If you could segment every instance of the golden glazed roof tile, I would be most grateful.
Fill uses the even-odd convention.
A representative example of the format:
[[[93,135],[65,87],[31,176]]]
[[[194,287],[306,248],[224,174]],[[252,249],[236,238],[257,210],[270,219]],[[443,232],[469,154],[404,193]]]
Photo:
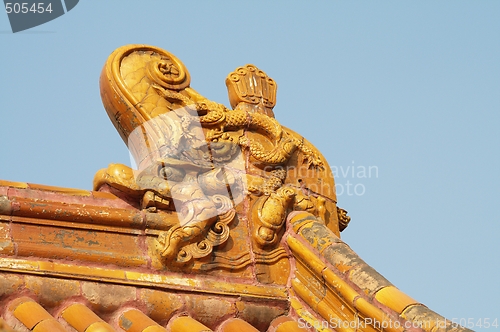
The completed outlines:
[[[32,299],[28,297],[22,297],[15,300],[9,305],[9,309],[13,312],[14,316],[29,329],[33,331],[55,331],[53,332],[61,331],[61,332],[65,331],[64,327],[40,305]]]
[[[359,319],[363,322],[371,321],[373,326],[367,326],[363,323],[363,330],[368,331],[378,325],[385,326],[384,331],[403,331],[405,327],[409,327],[431,332],[438,328],[444,330],[471,331],[460,326],[453,326],[451,322],[416,301],[396,288],[386,279],[362,260],[349,246],[328,230],[322,221],[313,216],[308,216],[303,213],[291,213],[288,220],[293,226],[297,233],[291,233],[287,240],[288,245],[296,259],[297,270],[292,281],[292,287],[295,293],[317,313],[319,313],[327,322],[333,317],[335,322],[352,322]]]
[[[213,331],[201,323],[192,318],[188,316],[180,316],[171,320],[171,322],[169,325],[171,332],[211,332]]]
[[[135,258],[124,263],[127,267],[108,264],[97,255],[110,248],[109,262],[120,265],[120,259],[113,259],[124,245],[118,240],[127,228],[113,236],[115,230],[108,226],[109,232],[102,231],[102,236],[112,239],[111,247],[107,244],[92,253],[98,245],[93,239],[97,237],[87,227],[97,227],[86,222],[70,224],[81,233],[68,233],[63,226],[69,224],[62,221],[15,216],[9,216],[11,223],[1,223],[8,240],[14,242],[17,249],[15,253],[3,252],[4,257],[0,260],[0,269],[6,272],[15,272],[16,275],[2,274],[1,283],[13,289],[1,290],[0,295],[11,296],[19,292],[32,292],[35,298],[44,299],[43,305],[28,298],[19,298],[12,302],[14,316],[28,328],[40,330],[61,328],[60,323],[48,313],[51,305],[62,303],[67,296],[82,297],[87,302],[92,296],[87,290],[88,282],[104,283],[116,283],[135,289],[154,287],[169,292],[193,292],[214,296],[236,296],[243,293],[257,304],[259,300],[287,301],[287,287],[233,279],[191,275],[187,276],[181,273],[162,273],[154,270],[136,269],[134,265]],[[293,291],[306,305],[298,317],[310,319],[307,310],[325,320],[330,316],[353,320],[356,315],[381,322],[408,321],[417,326],[422,325],[427,332],[433,330],[445,319],[398,290],[365,262],[317,218],[306,212],[290,214],[289,221],[295,231],[286,233],[286,243],[291,256],[295,260],[291,283]],[[72,308],[66,308],[62,317],[64,322],[78,331],[88,331],[99,328],[125,330],[133,328],[139,331],[161,331],[164,327],[145,318],[141,320],[137,311],[122,315],[136,318],[112,324],[83,304],[74,304]],[[79,264],[72,259],[44,259],[43,255],[55,255],[66,246],[67,252],[61,252],[61,258],[77,251],[82,242],[76,238],[80,236],[89,247],[85,249],[93,265]],[[30,189],[14,188],[23,197],[9,196],[9,202],[15,206],[20,199],[33,199],[42,195],[41,189]],[[245,314],[246,320],[252,320],[253,328],[263,331],[265,327],[254,322],[250,309],[246,315],[244,305],[240,308],[229,301],[229,307],[236,307],[240,312],[230,313],[236,316]],[[145,289],[137,298],[128,296],[124,301],[136,300],[147,301],[140,305],[152,306]],[[186,307],[186,297],[171,309],[164,303],[170,315]],[[37,280],[39,274],[54,278],[75,278],[82,281],[54,279],[50,282]],[[62,288],[75,284],[74,291],[57,291],[58,280]],[[163,324],[169,320],[155,309],[150,312],[159,317]],[[57,239],[63,239],[62,243],[52,249],[48,244],[52,238],[55,246]],[[85,201],[81,206],[98,199],[87,196],[82,196]],[[31,240],[42,233],[45,242]],[[80,308],[74,316],[66,318],[74,308]],[[71,195],[62,189],[58,196]],[[130,233],[132,244],[136,241],[134,233]],[[43,256],[34,261],[29,256]],[[67,232],[56,236],[50,232]],[[116,304],[116,308],[124,309],[123,304]],[[219,326],[220,320],[215,321],[212,326]],[[300,328],[299,324],[286,325]],[[274,316],[269,318],[267,325],[273,320]],[[98,200],[109,200],[107,196]],[[67,241],[61,236],[69,236]],[[33,226],[31,233],[26,232]],[[47,226],[40,227],[46,221]],[[82,259],[86,256],[74,256]]]
[[[120,327],[127,332],[166,332],[166,330],[149,317],[142,312],[136,309],[132,309],[124,311],[120,316],[119,321]]]
[[[126,267],[103,263],[97,254],[108,248],[114,253],[108,257],[115,257],[124,244],[117,240],[124,232],[116,232],[108,226],[109,232],[102,231],[103,236],[111,239],[112,246],[104,245],[93,253],[97,245],[93,239],[97,237],[87,227],[97,227],[86,222],[70,224],[76,230],[81,229],[80,233],[69,233],[64,230],[64,221],[14,216],[9,223],[1,223],[7,239],[16,243],[17,253],[4,252],[0,264],[0,269],[17,275],[2,274],[1,282],[13,290],[1,290],[0,295],[11,296],[19,292],[32,292],[35,298],[44,299],[44,304],[35,302],[28,298],[19,298],[11,303],[13,315],[29,329],[54,330],[61,327],[60,323],[66,323],[79,331],[88,332],[92,329],[125,330],[133,328],[139,331],[161,331],[165,326],[150,321],[134,311],[120,315],[130,320],[112,324],[99,313],[95,314],[95,306],[103,306],[97,302],[92,309],[83,304],[74,304],[63,311],[62,321],[50,316],[50,305],[57,305],[64,302],[67,296],[79,297],[85,301],[91,301],[92,294],[86,291],[90,282],[103,283],[116,283],[133,289],[150,288],[160,288],[167,292],[193,292],[214,296],[236,296],[243,293],[258,305],[259,300],[288,301],[286,287],[234,279],[189,275],[178,273],[161,273],[152,269],[134,269],[135,258],[127,262]],[[306,304],[299,317],[309,320],[307,310],[325,320],[330,316],[352,320],[356,315],[381,322],[408,321],[430,331],[445,319],[397,289],[367,264],[317,218],[305,212],[290,214],[289,222],[295,230],[286,234],[286,243],[291,255],[295,268],[292,272],[291,286],[298,298]],[[67,257],[81,246],[80,235],[87,246],[86,251],[94,265],[78,264],[72,259],[44,259],[43,255],[56,254],[65,246],[68,251],[61,253],[61,257]],[[245,314],[245,320],[252,321],[253,328],[263,331],[280,312],[270,318],[265,327],[253,321],[252,312],[229,302],[229,307],[241,310],[230,314],[236,316]],[[14,207],[19,200],[42,196],[41,189],[13,188],[24,197],[10,196],[9,201]],[[53,279],[50,283],[37,280],[39,274],[44,274],[46,278],[75,278],[82,281],[71,281],[75,286],[72,292],[57,292],[58,280],[62,288],[70,282],[62,279]],[[142,306],[152,305],[144,289],[136,299],[134,290],[133,294],[116,305],[113,310],[124,309],[125,301],[145,301]],[[171,309],[165,304],[160,304],[172,311],[168,316],[185,308],[186,297]],[[53,249],[47,245],[50,239],[58,240],[63,239],[62,243]],[[165,324],[170,317],[162,316],[157,309],[151,311]],[[98,199],[82,195],[85,202],[81,206]],[[44,242],[31,240],[43,233]],[[71,195],[62,190],[57,196]],[[212,326],[219,326],[221,320],[215,320]],[[108,261],[119,265],[119,258]],[[34,261],[29,256],[42,256]],[[30,226],[34,227],[31,233],[26,233]],[[70,312],[77,309],[77,313],[71,317]],[[300,328],[299,324],[286,324]],[[66,232],[54,237],[60,231]],[[45,221],[48,226],[40,226]],[[98,198],[107,201],[108,197]],[[67,240],[60,235],[69,236]]]
[[[12,299],[7,298],[3,301],[0,295],[0,307],[5,306],[4,311],[0,310],[0,332],[28,331],[45,332],[73,331],[82,332],[112,332],[116,331],[137,332],[206,332],[210,331],[229,332],[256,332],[260,331],[279,332],[302,332],[311,330],[300,328],[296,319],[289,316],[281,316],[276,319],[267,327],[258,329],[248,322],[240,318],[228,317],[224,312],[220,312],[222,320],[212,329],[191,316],[186,312],[181,312],[167,320],[162,319],[162,325],[137,308],[131,307],[129,305],[142,305],[135,302],[128,302],[123,306],[116,307],[115,311],[98,313],[89,307],[93,304],[71,303],[71,297],[62,304],[52,307],[45,308],[32,297],[23,296]]]
[[[52,317],[51,319],[47,319],[40,322],[31,330],[34,332],[62,332],[67,331],[62,325],[62,324]]]
[[[282,316],[277,318],[273,321],[269,327],[268,332],[307,332],[308,330],[304,328],[305,327],[299,325],[299,323],[290,317],[286,316]]]
[[[63,310],[61,316],[65,320],[74,328],[79,332],[83,332],[92,330],[97,330],[99,329],[109,331],[115,331],[106,323],[90,309],[84,305],[80,303],[76,303]]]
[[[104,322],[96,322],[92,324],[84,331],[87,332],[116,332],[116,330],[114,329],[108,324]]]
[[[234,318],[227,320],[222,326],[221,325],[220,332],[258,332],[258,330],[246,322],[238,318]]]

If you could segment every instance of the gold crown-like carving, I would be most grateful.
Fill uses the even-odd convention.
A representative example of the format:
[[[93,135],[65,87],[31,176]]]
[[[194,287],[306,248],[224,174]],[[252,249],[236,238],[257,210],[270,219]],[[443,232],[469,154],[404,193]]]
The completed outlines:
[[[277,83],[264,72],[253,65],[248,64],[245,66],[239,67],[233,72],[228,75],[226,79],[226,84],[228,91],[230,102],[233,109],[241,102],[249,104],[259,105],[260,104],[270,110],[275,106],[276,102]]]

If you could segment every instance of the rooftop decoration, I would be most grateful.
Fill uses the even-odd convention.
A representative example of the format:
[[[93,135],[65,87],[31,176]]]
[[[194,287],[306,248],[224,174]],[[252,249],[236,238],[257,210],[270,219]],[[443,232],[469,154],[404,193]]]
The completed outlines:
[[[183,63],[172,54],[159,48],[145,45],[129,45],[117,49],[107,60],[100,78],[101,94],[106,112],[134,158],[136,167],[113,163],[96,173],[91,191],[0,181],[0,329],[22,331],[174,331],[430,331],[465,331],[400,291],[368,265],[339,238],[350,221],[346,211],[338,207],[333,176],[328,164],[320,152],[302,136],[280,125],[273,112],[277,99],[277,83],[255,65],[241,66],[226,78],[231,108],[205,98],[190,86],[190,75]]]

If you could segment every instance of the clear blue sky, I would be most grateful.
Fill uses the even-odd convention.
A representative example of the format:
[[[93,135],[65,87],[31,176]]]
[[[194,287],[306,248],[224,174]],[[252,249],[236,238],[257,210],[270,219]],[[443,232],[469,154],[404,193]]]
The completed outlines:
[[[338,198],[340,206],[348,210],[353,220],[342,237],[359,255],[402,290],[447,318],[500,319],[500,236],[498,215],[500,179],[500,1],[319,1],[314,3],[275,1],[89,1],[82,0],[72,11],[53,21],[25,32],[11,34],[6,13],[0,13],[0,67],[2,112],[0,179],[90,189],[94,172],[113,162],[129,163],[128,152],[108,118],[100,101],[98,78],[108,55],[119,46],[132,43],[150,44],[167,49],[183,61],[191,72],[193,88],[209,98],[228,105],[224,78],[238,66],[253,62],[278,82],[276,117],[281,123],[301,133],[321,150],[330,164],[340,170],[336,181],[345,190]],[[374,166],[378,172],[366,178],[344,171],[354,168]]]

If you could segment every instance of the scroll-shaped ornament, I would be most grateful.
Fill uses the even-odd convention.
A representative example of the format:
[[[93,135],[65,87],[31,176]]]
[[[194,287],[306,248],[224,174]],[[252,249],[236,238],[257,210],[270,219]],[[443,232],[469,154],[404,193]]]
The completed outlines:
[[[182,246],[178,251],[176,257],[172,257],[172,253],[176,254],[176,251],[169,251],[173,241],[178,241],[183,242],[183,240],[190,239],[189,225],[183,227],[178,225],[165,232],[160,234],[156,242],[156,247],[159,254],[163,260],[172,261],[175,263],[184,264],[189,262],[194,258],[202,258],[212,253],[214,247],[224,243],[229,239],[230,231],[228,225],[234,218],[236,213],[232,206],[232,202],[228,197],[221,195],[214,195],[211,198],[220,213],[217,220],[213,226],[209,228],[207,232],[201,236],[201,240]]]
[[[150,62],[147,67],[148,75],[154,82],[167,89],[179,91],[189,86],[190,82],[190,75],[183,63],[172,54],[168,53],[162,55],[158,58]]]

